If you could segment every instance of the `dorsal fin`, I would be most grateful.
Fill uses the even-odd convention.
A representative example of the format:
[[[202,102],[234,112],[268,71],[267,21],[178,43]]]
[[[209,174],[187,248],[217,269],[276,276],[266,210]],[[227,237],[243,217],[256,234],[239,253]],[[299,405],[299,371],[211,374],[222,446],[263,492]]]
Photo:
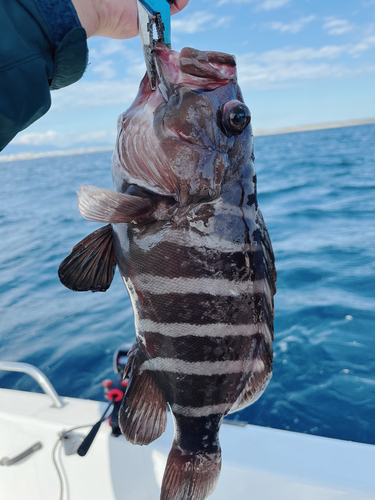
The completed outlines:
[[[69,256],[65,258],[59,267],[58,273],[61,283],[68,288],[74,291],[90,291],[95,292],[99,291],[103,292],[107,290],[112,282],[115,271],[116,263],[113,245],[112,229],[110,224],[93,232],[76,245],[73,248]]]
[[[81,186],[80,191],[77,192],[79,201],[78,205],[82,216],[86,219],[90,221],[108,223],[136,223],[150,220],[154,205],[150,200],[141,197],[129,195],[93,186]]]

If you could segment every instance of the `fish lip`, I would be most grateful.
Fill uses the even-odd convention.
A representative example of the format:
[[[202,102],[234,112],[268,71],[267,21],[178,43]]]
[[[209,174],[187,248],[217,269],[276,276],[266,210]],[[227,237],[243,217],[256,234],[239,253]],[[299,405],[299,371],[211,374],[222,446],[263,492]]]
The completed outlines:
[[[231,81],[236,79],[236,65],[234,57],[225,54],[210,52],[204,52],[186,47],[179,52],[175,51],[160,43],[156,43],[153,52],[157,77],[158,87],[165,101],[168,101],[168,97],[179,87],[185,87],[192,91],[197,90],[214,90],[219,87],[227,85]]]

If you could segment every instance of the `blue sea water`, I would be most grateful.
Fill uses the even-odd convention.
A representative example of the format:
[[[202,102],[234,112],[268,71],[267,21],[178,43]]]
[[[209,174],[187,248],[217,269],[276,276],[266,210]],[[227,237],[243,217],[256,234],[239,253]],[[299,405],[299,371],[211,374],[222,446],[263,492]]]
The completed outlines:
[[[375,412],[375,125],[362,126],[260,137],[254,139],[260,203],[273,243],[278,271],[278,291],[276,296],[274,376],[265,393],[255,404],[231,417],[254,424],[343,439],[375,444],[374,416]],[[74,293],[62,286],[57,277],[57,267],[75,244],[99,226],[83,220],[78,211],[75,192],[81,184],[91,184],[111,189],[110,165],[111,153],[104,152],[0,163],[0,359],[32,363],[46,373],[59,393],[66,396],[103,399],[101,380],[112,376],[112,355],[117,346],[134,338],[133,312],[119,273],[107,293]],[[33,380],[23,375],[0,373],[0,387],[39,390]]]

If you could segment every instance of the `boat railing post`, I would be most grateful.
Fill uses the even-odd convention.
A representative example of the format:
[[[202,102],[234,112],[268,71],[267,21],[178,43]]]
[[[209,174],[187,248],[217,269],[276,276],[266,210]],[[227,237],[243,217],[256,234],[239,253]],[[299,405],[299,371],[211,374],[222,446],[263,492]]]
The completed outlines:
[[[61,408],[65,406],[65,404],[58,394],[49,380],[44,373],[37,368],[32,365],[27,363],[6,361],[0,361],[0,370],[5,371],[10,371],[23,373],[27,374],[36,380],[36,381],[47,395],[52,399],[54,404],[51,406],[57,408]]]

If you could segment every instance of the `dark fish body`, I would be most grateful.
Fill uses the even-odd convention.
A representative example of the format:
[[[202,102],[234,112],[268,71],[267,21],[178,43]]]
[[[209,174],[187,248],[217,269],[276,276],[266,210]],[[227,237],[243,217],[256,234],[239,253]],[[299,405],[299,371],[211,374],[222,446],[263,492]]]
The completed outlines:
[[[273,312],[276,274],[271,243],[257,201],[250,116],[237,83],[234,59],[226,54],[203,52],[185,49],[179,54],[160,47],[157,51],[159,90],[153,94],[144,79],[135,103],[119,120],[119,133],[112,169],[115,193],[85,187],[80,196],[80,210],[87,219],[112,223],[92,240],[103,239],[101,246],[108,267],[90,262],[95,243],[83,240],[63,263],[60,272],[61,279],[69,288],[99,290],[108,288],[117,263],[133,305],[137,338],[132,350],[127,370],[130,380],[120,413],[120,426],[125,437],[133,443],[147,444],[157,438],[165,429],[168,402],[174,418],[175,434],[162,485],[161,500],[204,500],[215,488],[221,465],[219,430],[223,417],[252,403],[261,395],[270,379],[272,370]],[[77,269],[83,269],[84,278],[76,279]]]

